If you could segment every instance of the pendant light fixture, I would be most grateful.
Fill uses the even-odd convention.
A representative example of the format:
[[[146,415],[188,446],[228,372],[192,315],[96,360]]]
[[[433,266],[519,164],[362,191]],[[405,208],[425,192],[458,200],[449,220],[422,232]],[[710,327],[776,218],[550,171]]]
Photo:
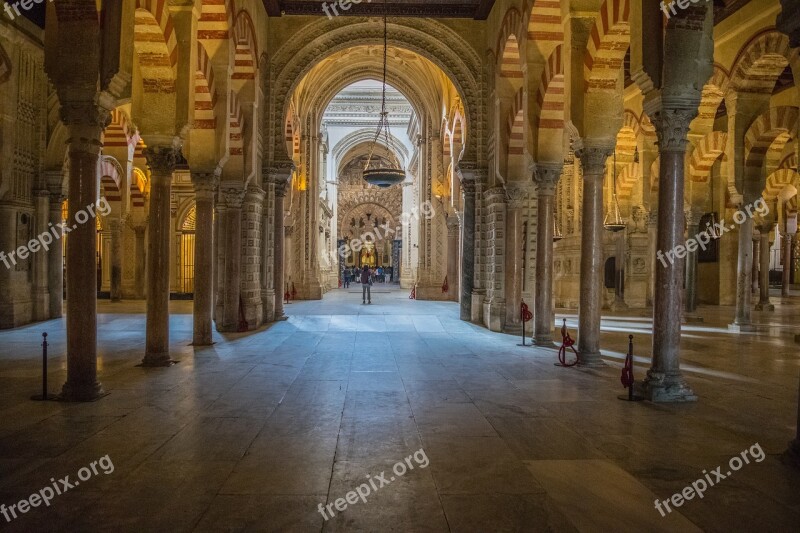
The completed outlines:
[[[613,166],[612,170],[613,178],[612,204],[611,209],[606,215],[604,221],[604,228],[609,231],[616,233],[625,229],[626,225],[621,216],[617,197],[616,176],[616,152],[614,149],[613,160]]]
[[[405,181],[405,171],[401,167],[396,156],[390,132],[389,114],[387,110],[387,100],[386,96],[387,88],[388,52],[388,3],[384,0],[384,14],[383,18],[384,32],[383,67],[382,104],[377,131],[370,149],[370,153],[365,165],[363,173],[363,179],[370,184],[383,188],[387,188]],[[373,161],[382,133],[385,141],[383,146],[389,164],[387,167],[379,156],[373,163]]]

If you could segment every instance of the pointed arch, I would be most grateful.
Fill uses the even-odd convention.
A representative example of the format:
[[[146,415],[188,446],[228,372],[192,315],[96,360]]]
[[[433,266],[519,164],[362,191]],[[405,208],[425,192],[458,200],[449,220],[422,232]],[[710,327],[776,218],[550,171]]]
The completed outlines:
[[[757,35],[742,47],[734,63],[731,75],[733,86],[737,91],[765,94],[772,94],[778,77],[788,65],[797,66],[800,50],[791,48],[788,37],[774,29],[769,29]]]
[[[689,168],[689,174],[691,181],[699,183],[706,182],[717,159],[724,153],[728,137],[728,133],[715,131],[708,134],[697,143],[691,154]]]
[[[616,90],[617,79],[630,43],[630,28],[629,23],[630,9],[629,0],[606,0],[603,4],[592,28],[585,56],[584,65],[585,86],[587,91],[592,90]]]
[[[796,134],[798,115],[798,107],[778,106],[770,109],[755,120],[745,135],[745,168],[762,169],[768,150],[777,137],[783,133],[788,133],[790,137]]]
[[[232,80],[251,80],[255,79],[258,54],[258,45],[256,39],[256,35],[252,20],[246,11],[242,10],[237,14],[233,30],[234,42],[234,55]]]
[[[770,175],[766,180],[766,184],[762,195],[765,200],[769,201],[776,200],[780,194],[787,186],[791,186],[800,191],[800,176],[796,171],[788,169],[780,169]]]
[[[198,42],[197,47],[197,68],[195,76],[195,105],[194,128],[200,130],[216,129],[216,119],[214,111],[217,101],[217,95],[215,83],[215,77],[212,63],[203,45]]]

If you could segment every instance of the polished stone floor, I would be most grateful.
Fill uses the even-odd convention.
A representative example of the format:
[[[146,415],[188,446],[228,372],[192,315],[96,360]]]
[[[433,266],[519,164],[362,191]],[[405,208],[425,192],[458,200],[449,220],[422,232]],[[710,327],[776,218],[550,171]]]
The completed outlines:
[[[82,469],[106,455],[113,464],[63,494],[8,523],[0,516],[0,531],[401,531],[797,531],[800,524],[800,471],[784,466],[778,458],[795,431],[800,358],[794,341],[800,298],[775,299],[776,312],[754,315],[765,327],[757,334],[730,334],[731,308],[700,308],[704,322],[685,325],[682,341],[683,367],[700,400],[691,406],[619,402],[621,362],[630,332],[635,336],[638,376],[646,370],[650,323],[645,312],[603,317],[603,340],[608,367],[594,371],[556,367],[554,350],[516,346],[520,340],[459,321],[456,304],[412,301],[403,293],[376,286],[372,306],[361,306],[359,291],[336,290],[322,301],[288,305],[289,320],[250,334],[215,335],[215,347],[191,348],[191,303],[172,303],[171,340],[176,366],[156,370],[137,367],[144,348],[144,303],[100,304],[100,376],[109,396],[93,404],[37,403],[28,399],[40,386],[41,331],[50,333],[50,391],[57,391],[65,378],[64,321],[52,321],[0,333],[0,504],[12,505],[68,475],[73,483]],[[763,450],[765,459],[751,462],[663,518],[654,505],[695,482],[745,450]],[[336,501],[371,480],[377,488],[366,498],[337,511]],[[396,477],[392,467],[417,452],[407,473]],[[330,504],[336,516],[326,522],[317,509]],[[558,314],[567,318],[575,336],[575,314]],[[397,478],[380,488],[380,474]]]

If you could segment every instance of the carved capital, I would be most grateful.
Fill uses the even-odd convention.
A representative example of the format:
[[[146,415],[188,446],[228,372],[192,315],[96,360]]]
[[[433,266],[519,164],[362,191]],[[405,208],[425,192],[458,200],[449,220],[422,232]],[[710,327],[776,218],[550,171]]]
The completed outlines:
[[[557,185],[562,173],[563,167],[562,163],[536,163],[534,173],[534,179],[539,196],[554,196],[555,194]]]
[[[675,152],[685,152],[688,141],[687,137],[690,125],[698,113],[697,108],[665,108],[651,115],[651,120],[655,127],[658,138],[660,152],[670,151]]]
[[[520,182],[510,182],[505,185],[505,192],[507,204],[509,208],[514,209],[522,208],[532,189],[532,184],[528,182],[518,183]]]
[[[455,213],[447,218],[446,223],[447,224],[448,236],[453,237],[459,235],[460,223],[460,219]]]
[[[196,201],[203,201],[201,200],[213,201],[218,184],[218,177],[216,173],[211,172],[191,171],[191,178],[196,197]]]
[[[241,182],[224,181],[220,183],[219,188],[220,198],[219,198],[221,206],[230,209],[241,209],[246,192]]]
[[[110,121],[110,110],[98,105],[92,101],[66,101],[61,103],[60,116],[69,133],[68,145],[70,153],[81,152],[99,156],[102,146],[101,139],[102,133]]]
[[[590,177],[594,178],[603,176],[605,172],[606,163],[609,156],[613,155],[613,146],[599,145],[592,145],[587,142],[586,146],[580,150],[576,151],[576,155],[581,159],[584,177]]]
[[[143,154],[146,158],[147,164],[154,176],[171,176],[176,167],[178,158],[178,150],[173,146],[149,146],[143,150]]]

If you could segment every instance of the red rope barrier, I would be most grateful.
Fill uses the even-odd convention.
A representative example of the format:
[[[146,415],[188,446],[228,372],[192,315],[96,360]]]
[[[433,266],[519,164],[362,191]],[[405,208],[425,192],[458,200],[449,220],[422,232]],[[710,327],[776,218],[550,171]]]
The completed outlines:
[[[575,342],[571,337],[567,329],[566,322],[564,318],[561,330],[562,338],[562,344],[559,349],[558,356],[559,362],[557,366],[571,367],[576,365],[578,362],[578,353],[574,347]],[[570,363],[566,363],[566,354],[567,348],[571,348],[575,355],[575,360]]]
[[[446,275],[442,287],[442,293],[447,293],[449,290],[448,279]]]

